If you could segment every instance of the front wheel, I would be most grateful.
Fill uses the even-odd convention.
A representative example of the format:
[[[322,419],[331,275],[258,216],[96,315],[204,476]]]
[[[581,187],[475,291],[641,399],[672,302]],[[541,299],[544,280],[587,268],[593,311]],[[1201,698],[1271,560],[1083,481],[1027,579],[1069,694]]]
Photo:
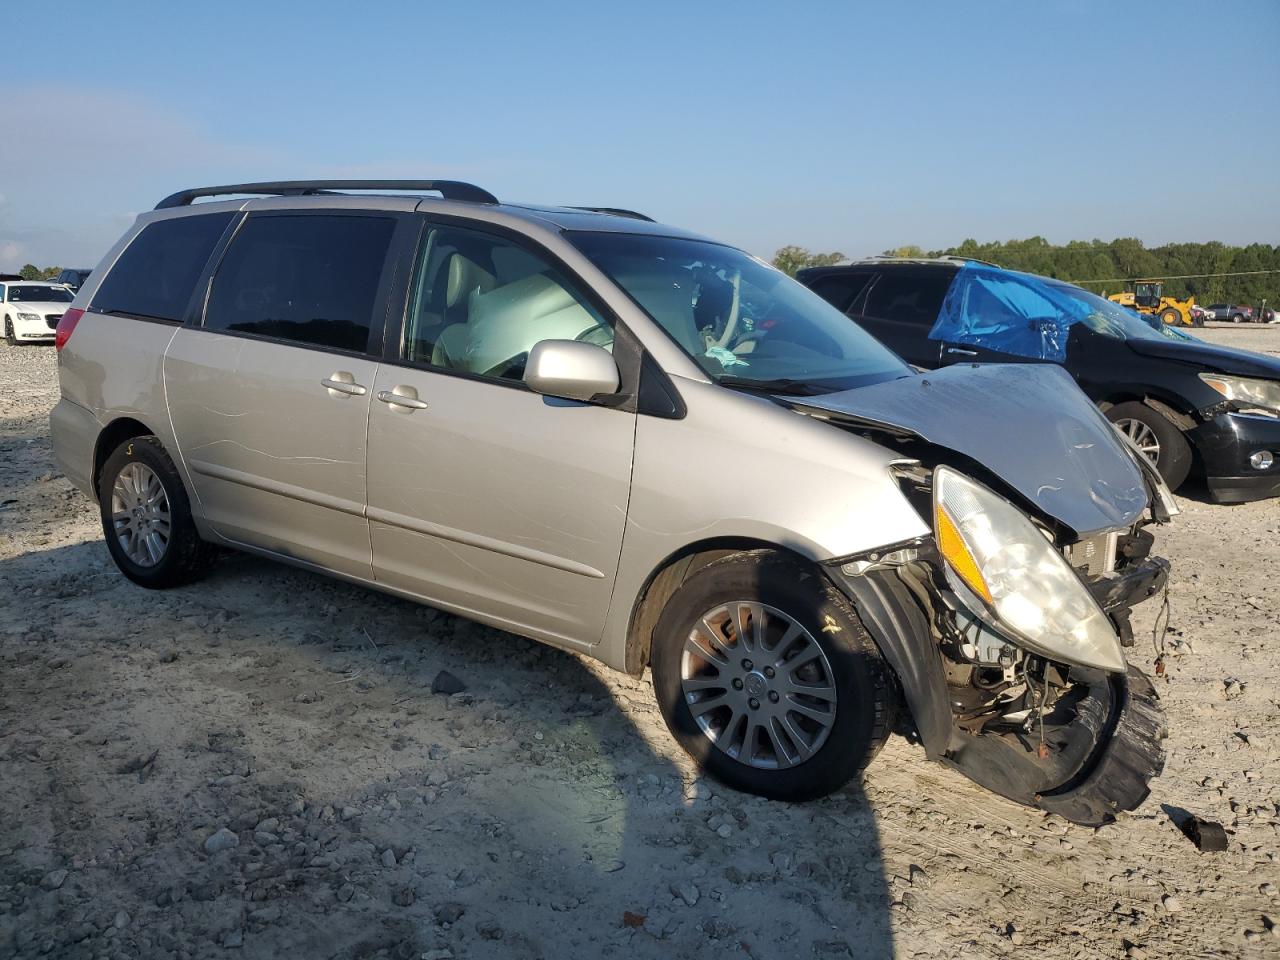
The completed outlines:
[[[1187,479],[1192,463],[1192,453],[1190,445],[1180,430],[1158,411],[1139,401],[1130,401],[1117,404],[1106,411],[1106,416],[1156,468],[1171,491],[1176,489]]]
[[[1180,325],[1182,321],[1182,315],[1175,309],[1170,308],[1163,311],[1160,315],[1162,322],[1167,325]]]
[[[216,549],[199,537],[191,515],[189,500],[176,467],[156,436],[143,436],[126,440],[107,458],[98,485],[101,518],[108,551],[123,574],[137,584],[155,590],[189,583],[206,573]]]
[[[828,795],[856,777],[882,747],[893,724],[897,704],[896,683],[848,599],[819,572],[773,552],[761,550],[734,554],[713,562],[694,573],[667,603],[654,632],[651,662],[655,693],[666,723],[677,741],[708,773],[735,789],[776,799],[805,800]]]
[[[11,318],[6,317],[4,321],[4,336],[7,345],[11,347],[17,346],[17,340]]]

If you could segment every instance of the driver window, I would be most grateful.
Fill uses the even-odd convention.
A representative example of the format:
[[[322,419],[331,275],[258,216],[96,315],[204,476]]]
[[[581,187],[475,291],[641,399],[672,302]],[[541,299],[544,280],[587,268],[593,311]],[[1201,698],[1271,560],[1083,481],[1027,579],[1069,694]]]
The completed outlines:
[[[581,297],[544,259],[509,241],[478,232],[450,227],[430,228],[421,247],[413,282],[402,350],[404,360],[507,380],[521,380],[529,352],[537,342],[549,339],[583,340],[613,350],[613,325]]]

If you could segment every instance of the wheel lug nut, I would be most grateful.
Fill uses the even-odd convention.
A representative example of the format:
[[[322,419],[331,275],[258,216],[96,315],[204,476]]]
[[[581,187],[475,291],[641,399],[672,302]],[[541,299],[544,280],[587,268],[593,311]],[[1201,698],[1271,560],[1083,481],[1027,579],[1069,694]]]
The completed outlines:
[[[768,667],[768,666],[764,668],[764,675],[768,678],[772,679],[775,675],[775,671],[773,667]]]
[[[768,698],[771,703],[777,703],[779,700],[779,695],[777,691],[769,691]]]
[[[742,666],[744,670],[751,671],[754,666],[750,659],[744,659],[742,662]]]
[[[739,690],[743,689],[743,682],[740,678],[736,678],[731,682],[735,690]]]
[[[758,700],[754,698],[749,699],[749,707],[754,710],[759,708],[760,704]]]

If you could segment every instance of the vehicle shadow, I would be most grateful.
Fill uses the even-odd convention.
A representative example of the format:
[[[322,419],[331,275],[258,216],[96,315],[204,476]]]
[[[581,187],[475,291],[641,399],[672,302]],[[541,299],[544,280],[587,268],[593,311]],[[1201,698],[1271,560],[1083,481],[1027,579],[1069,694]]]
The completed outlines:
[[[1215,501],[1210,492],[1203,474],[1193,474],[1177,489],[1177,496],[1199,503],[1224,509],[1243,505],[1232,503],[1221,504]]]
[[[20,891],[0,921],[0,952],[21,956],[113,945],[141,955],[222,956],[230,946],[246,957],[513,957],[894,956],[889,893],[873,811],[858,786],[818,803],[789,805],[741,795],[699,776],[671,741],[654,705],[648,681],[621,677],[578,657],[417,605],[248,556],[230,553],[200,585],[159,594],[136,588],[115,571],[100,540],[13,556],[0,561],[0,582],[9,596],[41,593],[37,602],[12,605],[0,641],[5,693],[0,700],[0,804],[30,814],[0,822],[0,889]],[[207,853],[203,843],[222,827],[237,839],[229,849]],[[437,694],[442,669],[467,689]],[[42,878],[61,868],[69,875],[54,889]]]

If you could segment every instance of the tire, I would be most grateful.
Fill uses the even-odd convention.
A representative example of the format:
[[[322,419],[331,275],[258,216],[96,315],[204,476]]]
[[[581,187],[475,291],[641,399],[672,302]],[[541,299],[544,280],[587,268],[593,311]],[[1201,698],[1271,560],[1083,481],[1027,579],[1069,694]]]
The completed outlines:
[[[1243,314],[1239,313],[1233,313],[1231,316],[1231,321],[1238,324],[1243,322],[1244,318]]]
[[[1167,325],[1181,325],[1182,320],[1182,316],[1179,311],[1170,308],[1161,312],[1160,317],[1163,323]]]
[[[1159,449],[1153,454],[1144,452],[1155,464],[1159,472],[1171,491],[1176,489],[1187,479],[1192,463],[1192,452],[1190,444],[1180,430],[1161,413],[1141,402],[1131,401],[1115,405],[1106,411],[1106,417],[1132,439],[1144,438],[1150,433]]]
[[[734,789],[775,799],[801,801],[828,795],[855,778],[877,754],[894,725],[898,700],[896,679],[864,629],[851,602],[821,574],[770,550],[731,554],[696,571],[669,600],[655,627],[651,656],[653,684],[661,712],[676,741],[712,776]],[[697,635],[706,648],[710,635],[699,623],[718,626],[721,612],[729,621],[714,652],[725,658],[723,670],[685,649]],[[796,693],[798,680],[831,695],[823,722],[812,720],[787,705],[816,709],[824,700]],[[744,645],[733,628],[735,613],[746,622],[753,643]],[[700,705],[703,722],[718,732],[719,746],[694,716]],[[686,690],[685,668],[701,689]],[[727,707],[707,709],[705,703],[727,699]],[[747,753],[746,735],[753,735],[754,755]],[[797,638],[782,644],[791,628],[798,628]],[[773,737],[765,733],[764,719],[774,728]],[[763,623],[763,639],[753,633]]]
[[[175,465],[159,440],[153,436],[140,436],[124,441],[109,455],[99,478],[99,503],[104,535],[111,556],[123,574],[138,585],[151,589],[164,589],[192,582],[205,574],[216,554],[216,548],[199,537],[191,515],[189,499]],[[127,530],[117,531],[115,517],[119,514],[134,514],[126,521]],[[166,504],[168,523],[161,522]],[[148,518],[152,521],[150,527],[140,526]],[[153,505],[156,509],[149,515],[147,504]],[[162,540],[162,549],[154,549],[156,542]],[[143,512],[136,514],[132,506]]]
[[[18,344],[11,318],[6,317],[4,321],[4,335],[7,346],[16,347]]]

